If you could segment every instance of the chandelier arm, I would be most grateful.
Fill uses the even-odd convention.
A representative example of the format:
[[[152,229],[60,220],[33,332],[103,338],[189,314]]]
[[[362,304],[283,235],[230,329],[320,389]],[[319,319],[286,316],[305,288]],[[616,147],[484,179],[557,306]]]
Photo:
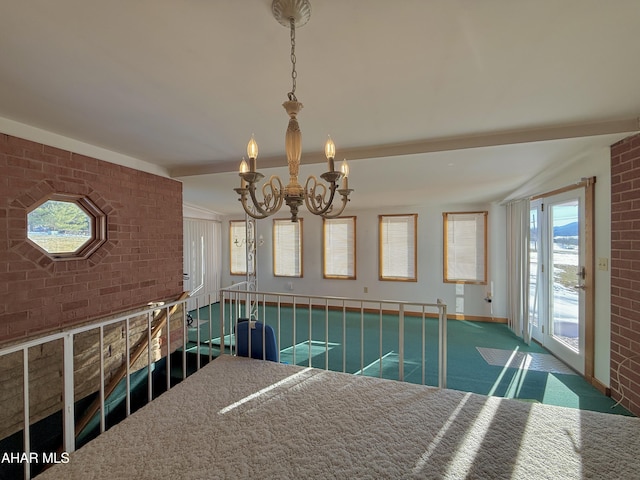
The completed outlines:
[[[305,186],[305,203],[309,211],[316,215],[323,215],[331,210],[333,201],[337,187],[336,182],[331,182],[329,188],[329,199],[325,200],[327,193],[327,186],[322,183],[318,183],[316,177],[312,175],[313,176],[308,177]],[[319,186],[323,192],[316,194],[316,190]],[[313,182],[313,186],[309,187],[310,182]]]
[[[321,215],[325,218],[336,218],[340,216],[345,209],[347,204],[349,201],[348,194],[342,194],[342,204],[338,212],[334,212],[323,214]]]
[[[281,208],[283,199],[282,196],[282,184],[279,177],[273,175],[262,187],[262,191],[264,200],[262,202],[258,201],[255,191],[256,187],[255,183],[249,184],[248,189],[254,207],[262,217],[253,217],[256,218],[265,218],[275,213]],[[247,201],[243,201],[243,207],[245,202]]]
[[[270,213],[262,208],[261,206],[261,202],[258,201],[256,196],[255,193],[256,188],[255,184],[250,184],[248,188],[249,192],[252,202],[252,207],[256,209],[260,214],[265,216],[265,218],[270,215]]]
[[[270,214],[257,214],[250,209],[247,205],[246,201],[246,197],[245,197],[240,200],[244,210],[246,214],[250,216],[255,219],[259,219],[258,220],[267,218]]]
[[[269,182],[270,188],[272,189],[276,203],[272,210],[273,213],[279,211],[283,203],[284,199],[284,188],[279,177],[274,175],[270,177]],[[274,183],[277,183],[277,186],[274,187]]]
[[[312,175],[307,178],[304,189],[304,201],[307,208],[310,212],[314,214],[322,208],[322,199],[326,194],[326,186],[322,184],[318,184],[317,179],[315,176]],[[316,194],[316,190],[319,186],[322,190],[321,194]],[[310,188],[310,183],[312,185]]]
[[[245,187],[243,188],[236,188],[235,190],[240,196],[239,200],[246,214],[256,219],[262,219],[266,218],[270,215],[262,210],[260,213],[255,213],[255,205],[251,207],[247,205],[247,191],[250,191],[250,188]]]
[[[281,181],[278,176],[272,175],[269,179],[269,181],[264,184],[262,188],[262,192],[264,200],[263,204],[266,211],[269,211],[273,213],[277,212],[281,208],[283,201],[283,194],[282,196],[283,189]],[[266,191],[270,189],[270,192]],[[274,184],[277,183],[277,186]]]

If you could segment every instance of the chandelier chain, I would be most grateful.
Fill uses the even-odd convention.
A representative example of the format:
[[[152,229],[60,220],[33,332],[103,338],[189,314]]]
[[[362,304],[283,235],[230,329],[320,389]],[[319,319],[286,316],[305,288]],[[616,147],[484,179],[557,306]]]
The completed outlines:
[[[288,93],[288,97],[290,101],[297,101],[296,94],[295,96],[297,75],[296,66],[295,43],[295,22],[293,16],[288,20],[290,20],[290,28],[291,48],[291,52],[290,56],[292,65],[292,75],[291,73],[292,81],[292,90]]]

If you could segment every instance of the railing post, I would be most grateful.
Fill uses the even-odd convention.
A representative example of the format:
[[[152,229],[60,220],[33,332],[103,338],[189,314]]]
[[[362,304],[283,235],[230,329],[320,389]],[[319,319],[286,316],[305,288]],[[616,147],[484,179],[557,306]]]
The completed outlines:
[[[211,299],[211,293],[209,293],[208,298],[208,316],[209,320],[208,327],[208,342],[209,346],[208,351],[208,357],[210,363],[213,355],[212,351],[213,329],[213,311]],[[220,338],[222,342],[222,337],[220,337]]]
[[[360,301],[360,374],[364,375],[365,366],[364,365],[364,305],[363,301]]]
[[[383,374],[383,307],[382,303],[379,303],[379,360],[379,378],[382,378]]]
[[[329,370],[329,325],[328,327],[329,321],[329,302],[327,298],[325,301],[325,370]]]
[[[310,296],[308,302],[308,309],[309,313],[308,320],[308,366],[312,368],[312,304]]]
[[[100,433],[104,433],[106,429],[105,408],[105,387],[104,354],[104,326],[100,324],[99,331],[99,336],[100,364],[100,393],[99,397],[100,401]],[[152,313],[149,312],[149,318]],[[149,352],[149,359],[151,356]]]
[[[125,401],[126,411],[127,418],[131,413],[131,368],[130,335],[130,319],[128,316],[125,321],[125,353],[126,375],[125,379],[126,381]],[[168,344],[168,355],[170,350],[169,342]],[[168,308],[167,313],[168,315]]]
[[[400,304],[399,307],[399,380],[404,382],[404,304]]]
[[[23,445],[24,453],[29,456],[31,447],[30,444],[30,409],[29,386],[29,364],[28,347],[23,347],[23,416],[24,424]],[[24,478],[27,480],[31,479],[30,466],[30,462],[24,462]]]
[[[346,371],[346,350],[347,346],[346,339],[346,308],[345,301],[343,298],[342,303],[342,350],[343,354],[342,359],[342,372],[345,373]]]
[[[166,345],[167,350],[166,363],[166,389],[167,391],[171,389],[171,360],[170,355],[171,351],[171,329],[169,312],[167,309],[166,322]],[[128,371],[128,364],[127,367],[127,377],[128,379]],[[127,353],[127,359],[129,358]]]
[[[292,362],[295,366],[296,362],[296,321],[297,323],[296,316],[296,298],[297,297],[293,296],[292,307],[292,320],[293,318],[292,327],[292,335],[293,339],[292,348],[292,358],[293,360]]]
[[[153,397],[153,393],[152,364],[152,350],[151,345],[152,337],[151,333],[152,329],[152,312],[148,312],[147,317],[147,390],[148,402],[152,401]]]
[[[439,358],[438,381],[439,388],[447,388],[447,308],[445,303],[440,298],[437,301],[439,312]]]
[[[219,306],[220,314],[220,325],[219,329],[220,337],[220,353],[221,357],[224,353],[225,347],[225,290],[220,290],[220,308]],[[210,323],[211,321],[211,313],[210,315]]]
[[[75,451],[75,423],[74,400],[74,368],[73,333],[68,333],[63,338],[63,378],[64,390],[63,399],[64,403],[63,418],[64,449],[68,453]]]

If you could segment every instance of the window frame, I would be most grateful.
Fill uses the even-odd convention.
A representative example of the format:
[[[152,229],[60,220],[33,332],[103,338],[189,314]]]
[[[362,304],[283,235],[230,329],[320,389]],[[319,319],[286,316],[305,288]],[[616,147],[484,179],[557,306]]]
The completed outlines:
[[[443,212],[443,283],[449,283],[464,284],[487,285],[488,279],[488,211],[467,211],[463,212]],[[482,215],[483,232],[481,239],[484,259],[482,263],[483,275],[482,279],[477,278],[473,279],[457,278],[449,278],[449,251],[450,249],[448,236],[449,230],[449,217],[460,216],[468,216],[470,215],[476,216],[476,223]],[[476,234],[476,243],[479,240]]]
[[[386,281],[417,282],[418,280],[417,241],[418,213],[412,213],[410,214],[382,214],[378,215],[378,222],[379,226],[378,230],[379,234],[378,238],[379,262],[379,281]],[[384,219],[392,217],[406,217],[410,221],[412,218],[413,234],[413,276],[402,277],[385,275],[384,268],[384,261],[385,257],[384,253],[383,236]]]
[[[27,232],[26,239],[29,244],[33,246],[53,260],[63,260],[86,259],[99,249],[107,240],[107,217],[105,213],[86,196],[80,195],[61,193],[51,193],[29,207],[26,211]],[[49,201],[62,202],[75,204],[79,208],[89,217],[91,234],[89,238],[75,250],[71,252],[49,252],[29,237],[28,225],[29,221],[29,214],[37,209]]]
[[[280,219],[273,219],[272,228],[272,242],[273,274],[274,277],[296,278],[302,278],[304,270],[303,265],[304,264],[303,259],[304,258],[303,251],[303,218],[298,218],[297,222],[292,222],[290,218],[282,218]],[[298,251],[299,269],[299,273],[297,274],[278,273],[277,269],[278,265],[278,247],[276,225],[283,223],[297,224],[299,229]]]
[[[322,252],[323,256],[322,260],[323,268],[323,278],[327,279],[356,280],[357,264],[356,245],[357,239],[356,216],[343,216],[345,217],[331,218],[333,219],[323,218],[323,245]],[[349,258],[353,258],[352,267],[353,274],[342,275],[333,273],[327,273],[327,259],[330,254],[327,249],[329,242],[327,240],[327,223],[339,222],[337,221],[350,221],[352,233],[352,244],[347,246],[347,263]],[[350,269],[348,264],[346,270]]]

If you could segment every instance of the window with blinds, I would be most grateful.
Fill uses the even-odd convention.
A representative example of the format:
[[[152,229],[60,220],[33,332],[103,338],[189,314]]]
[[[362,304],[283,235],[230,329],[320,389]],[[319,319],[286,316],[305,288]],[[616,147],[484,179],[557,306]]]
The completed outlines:
[[[229,226],[230,238],[230,274],[235,275],[246,275],[247,271],[246,244],[246,221],[230,221]]]
[[[303,277],[302,262],[302,244],[303,218],[294,223],[289,219],[273,219],[273,262],[274,276],[299,277]]]
[[[356,236],[356,216],[331,219],[323,219],[323,277],[330,279],[356,279],[356,250],[355,246]]]
[[[444,223],[443,227],[444,237],[444,281],[454,283],[466,283],[487,284],[487,220],[488,212],[482,212],[465,212],[457,213],[447,212],[443,213]]]
[[[379,280],[410,281],[417,281],[417,214],[407,214],[405,215],[379,215]]]

